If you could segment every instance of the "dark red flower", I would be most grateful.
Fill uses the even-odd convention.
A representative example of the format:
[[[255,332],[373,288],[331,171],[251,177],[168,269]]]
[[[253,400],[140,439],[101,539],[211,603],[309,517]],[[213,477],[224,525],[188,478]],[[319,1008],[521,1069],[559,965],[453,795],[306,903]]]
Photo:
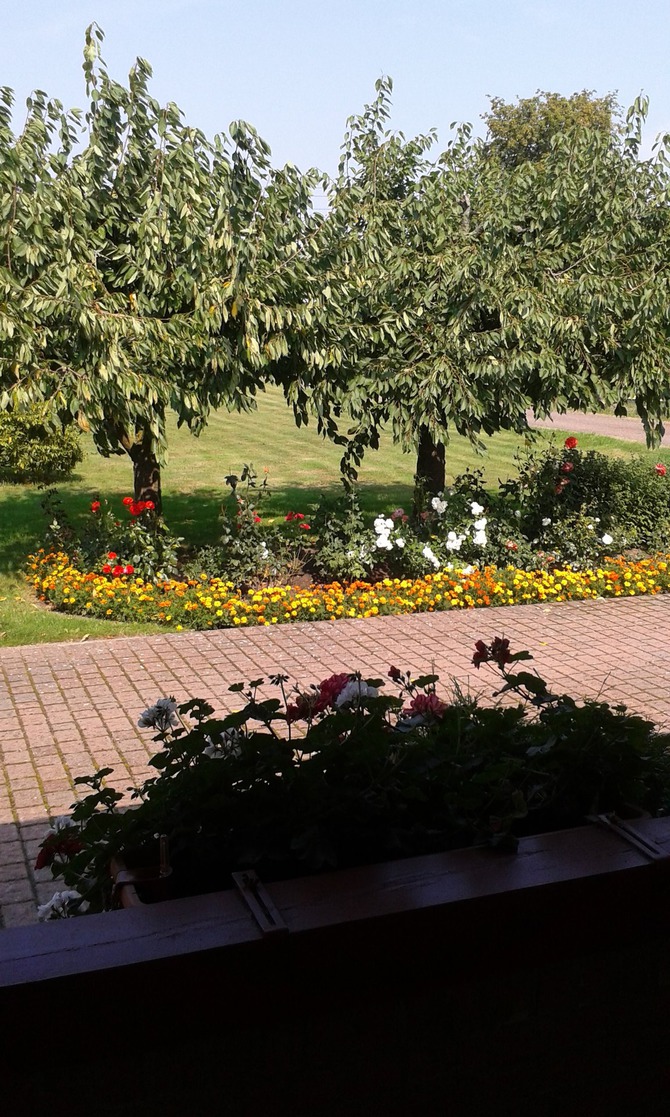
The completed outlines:
[[[480,664],[489,660],[489,648],[482,640],[478,640],[475,645],[475,652],[472,659],[472,662],[475,667],[479,668]]]
[[[310,525],[304,522],[299,524],[299,527],[304,530],[310,530]]]
[[[390,666],[387,674],[392,680],[397,681],[401,678],[401,673],[399,669],[394,666]]]
[[[667,472],[667,468],[665,464],[660,462],[655,465],[654,469],[656,474],[660,476],[665,476]]]
[[[509,639],[496,637],[493,640],[489,649],[491,658],[497,662],[501,666],[512,661],[511,654],[509,650]]]
[[[90,507],[92,513],[97,513],[100,509],[101,506],[100,501],[97,501],[97,500],[92,502]]]
[[[285,517],[285,521],[287,522],[291,522],[295,519],[295,515],[293,512],[289,512]]]
[[[73,834],[68,835],[67,830],[48,835],[38,853],[35,863],[35,871],[51,865],[57,855],[64,857],[76,854],[84,848],[80,839]]]
[[[566,439],[564,444],[566,449],[574,449],[578,446],[578,442],[577,437],[571,436]]]
[[[562,473],[567,473],[572,472],[574,468],[574,463],[567,461],[562,464],[560,468]]]

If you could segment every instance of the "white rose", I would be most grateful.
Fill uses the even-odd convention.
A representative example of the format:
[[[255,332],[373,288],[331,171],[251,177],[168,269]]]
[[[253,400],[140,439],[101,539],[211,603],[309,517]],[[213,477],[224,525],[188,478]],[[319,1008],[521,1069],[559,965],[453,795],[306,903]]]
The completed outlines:
[[[613,537],[607,533],[602,536],[602,541],[604,545],[609,546],[613,541]]]
[[[470,506],[473,517],[479,517],[484,512],[484,508],[478,503],[473,501]]]

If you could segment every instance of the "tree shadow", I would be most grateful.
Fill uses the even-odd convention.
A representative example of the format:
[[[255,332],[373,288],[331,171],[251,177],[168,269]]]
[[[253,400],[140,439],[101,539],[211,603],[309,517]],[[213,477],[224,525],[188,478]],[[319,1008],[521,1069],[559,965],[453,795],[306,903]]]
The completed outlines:
[[[27,555],[43,546],[49,520],[42,507],[47,488],[18,486],[4,486],[0,498],[0,574],[21,574]],[[222,505],[231,492],[228,488],[210,487],[196,488],[190,491],[175,491],[165,486],[163,511],[166,522],[175,535],[182,537],[189,549],[215,543],[219,539]],[[311,514],[321,501],[332,506],[345,494],[342,484],[333,483],[325,485],[279,485],[271,487],[269,495],[259,501],[259,511],[264,520],[280,522],[289,511]],[[119,517],[128,515],[121,502],[128,489],[115,484],[107,488],[93,486],[76,473],[70,481],[54,486],[68,519],[81,529],[91,514],[91,502],[99,498],[107,500],[111,508],[119,511]],[[410,485],[392,480],[386,484],[364,483],[355,488],[364,514],[370,517],[387,512],[398,506],[411,507],[412,490]]]

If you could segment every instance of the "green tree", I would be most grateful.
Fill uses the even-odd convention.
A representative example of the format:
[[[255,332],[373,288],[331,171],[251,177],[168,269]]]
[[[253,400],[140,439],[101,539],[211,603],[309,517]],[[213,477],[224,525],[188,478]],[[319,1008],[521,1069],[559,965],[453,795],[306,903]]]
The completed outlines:
[[[299,378],[322,360],[313,308],[319,269],[314,252],[321,219],[310,208],[318,172],[303,175],[290,165],[279,171],[271,168],[268,147],[250,126],[238,121],[211,142],[197,129],[187,127],[174,103],[161,108],[148,92],[150,67],[139,58],[125,87],[110,78],[100,57],[101,32],[94,24],[87,30],[84,63],[89,108],[85,118],[38,93],[29,101],[26,127],[15,139],[10,128],[11,90],[1,90],[0,102],[0,407],[14,409],[39,400],[54,422],[75,421],[92,436],[101,454],[128,453],[133,463],[135,497],[160,503],[160,465],[166,457],[166,414],[170,409],[197,434],[212,407],[249,408],[269,378],[283,385],[298,414],[304,417],[307,396]],[[83,122],[86,132],[82,148],[75,146]]]
[[[366,447],[376,445],[381,425],[389,424],[396,439],[418,453],[417,480],[431,492],[444,487],[444,448],[453,429],[481,446],[481,437],[502,429],[527,430],[526,412],[619,406],[633,396],[653,442],[669,401],[667,164],[663,150],[655,161],[638,160],[644,103],[633,107],[621,145],[614,145],[605,129],[570,130],[557,136],[542,159],[507,168],[463,127],[436,161],[427,159],[430,137],[408,142],[388,129],[390,84],[379,82],[376,102],[349,124],[339,177],[332,187],[329,223],[339,254],[340,283],[349,293],[338,300],[349,309],[343,344],[345,359],[337,385],[354,420],[347,456],[356,465]]]
[[[505,167],[512,168],[524,162],[536,162],[549,152],[553,138],[572,129],[593,130],[609,135],[614,144],[621,138],[622,130],[619,120],[619,107],[614,94],[598,97],[591,91],[584,90],[567,97],[554,93],[538,91],[532,98],[518,98],[514,105],[496,97],[490,97],[491,110],[482,116],[488,131],[486,150],[500,160]]]

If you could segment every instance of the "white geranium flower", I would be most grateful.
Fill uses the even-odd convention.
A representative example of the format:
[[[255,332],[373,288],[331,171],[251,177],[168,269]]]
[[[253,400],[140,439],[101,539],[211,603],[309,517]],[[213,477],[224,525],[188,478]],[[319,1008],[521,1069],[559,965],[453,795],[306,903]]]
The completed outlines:
[[[237,757],[241,755],[240,741],[242,740],[244,735],[238,730],[234,728],[230,730],[224,730],[220,733],[217,741],[214,741],[209,735],[205,738],[208,743],[203,750],[203,754],[213,759],[218,759],[233,756]]]
[[[432,550],[429,545],[425,545],[422,551],[423,556],[434,565],[435,568],[438,569],[440,565],[439,560]]]
[[[391,542],[388,534],[380,534],[377,539],[376,543],[377,549],[382,549],[391,550],[393,546]]]
[[[155,705],[149,708],[142,713],[137,723],[139,728],[158,728],[161,732],[178,725],[178,719],[176,715],[177,703],[175,698],[159,698]]]
[[[613,543],[613,538],[610,534],[606,533],[602,536],[602,541],[604,545],[608,546]]]
[[[404,538],[402,537],[396,537],[395,541],[395,545],[401,549],[405,547],[406,543]]]
[[[353,679],[347,682],[336,698],[334,704],[337,709],[348,702],[359,706],[361,699],[367,697],[377,697],[379,693],[378,689],[370,686],[362,680]]]
[[[461,568],[461,573],[465,575],[471,574],[476,568],[469,564]]]
[[[480,504],[475,501],[472,501],[470,506],[473,517],[477,517],[481,516],[485,509]]]
[[[38,906],[37,912],[39,921],[46,921],[58,918],[66,918],[72,915],[71,905],[82,899],[81,894],[75,890],[57,891],[47,903]],[[83,912],[91,905],[86,901],[79,903],[79,910]]]
[[[432,508],[436,511],[439,516],[442,516],[445,512],[447,508],[447,502],[443,500],[436,496],[432,498],[431,503]]]
[[[484,516],[474,522],[474,527],[476,531],[482,531],[486,528],[487,524],[487,520]]]
[[[551,518],[547,517],[542,518],[542,526],[545,527],[549,526],[552,523]]]
[[[485,530],[479,530],[474,533],[473,539],[473,543],[478,546],[485,546],[487,542],[487,538]]]

